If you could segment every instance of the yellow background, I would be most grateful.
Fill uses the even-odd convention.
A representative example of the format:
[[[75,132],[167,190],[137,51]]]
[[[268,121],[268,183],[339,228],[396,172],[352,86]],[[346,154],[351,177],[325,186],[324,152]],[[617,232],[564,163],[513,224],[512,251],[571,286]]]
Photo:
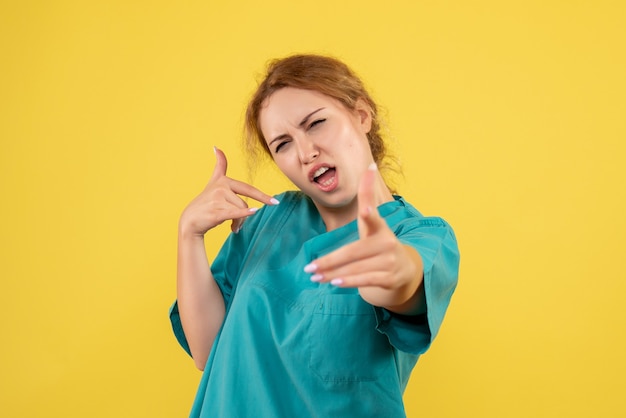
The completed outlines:
[[[405,397],[409,417],[621,417],[626,415],[626,325],[624,257],[626,246],[626,83],[626,9],[622,1],[437,1],[221,1],[3,1],[0,6],[0,270],[2,299],[0,365],[0,415],[4,417],[179,417],[188,414],[200,375],[171,335],[166,312],[175,295],[175,258],[177,219],[182,209],[203,187],[213,168],[212,145],[223,148],[230,159],[229,174],[244,180],[247,174],[240,142],[243,107],[268,59],[296,52],[325,52],[346,60],[364,79],[388,115],[389,134],[405,171],[399,190],[424,213],[443,216],[455,227],[462,253],[461,280],[439,338],[417,366]],[[285,186],[274,169],[262,169],[254,183],[269,193],[279,193]],[[215,253],[227,231],[223,227],[209,239],[208,252]]]

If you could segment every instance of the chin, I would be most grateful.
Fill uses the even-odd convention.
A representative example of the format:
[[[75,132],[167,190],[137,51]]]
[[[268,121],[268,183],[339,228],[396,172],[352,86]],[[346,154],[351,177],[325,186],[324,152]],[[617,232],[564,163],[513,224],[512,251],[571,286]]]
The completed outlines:
[[[357,191],[350,193],[345,190],[345,188],[338,188],[331,192],[325,192],[316,187],[309,184],[303,185],[307,187],[301,187],[301,185],[296,184],[299,190],[311,198],[316,204],[329,209],[339,209],[353,204],[357,199]]]
[[[333,209],[339,209],[350,206],[355,203],[357,199],[356,195],[348,197],[332,196],[314,196],[308,195],[318,204],[326,208]]]

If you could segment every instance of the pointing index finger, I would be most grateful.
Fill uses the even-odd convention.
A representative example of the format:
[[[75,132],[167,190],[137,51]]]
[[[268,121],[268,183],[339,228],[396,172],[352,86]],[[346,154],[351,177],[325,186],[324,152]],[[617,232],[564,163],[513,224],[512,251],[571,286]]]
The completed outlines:
[[[267,205],[276,205],[280,203],[277,199],[261,191],[255,187],[247,183],[232,179],[229,179],[231,190],[239,195],[246,196],[258,201]]]

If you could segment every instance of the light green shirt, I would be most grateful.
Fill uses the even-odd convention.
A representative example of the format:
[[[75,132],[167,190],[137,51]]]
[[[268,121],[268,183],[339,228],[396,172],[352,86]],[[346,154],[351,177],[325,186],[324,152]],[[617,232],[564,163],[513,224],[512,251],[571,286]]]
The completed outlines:
[[[310,261],[358,239],[356,220],[328,233],[317,210],[309,198],[298,192],[288,192],[278,197],[281,202],[278,206],[266,206],[247,219],[239,233],[230,235],[210,268],[222,292],[226,306],[225,320],[210,353],[190,417],[252,418],[337,417],[405,417],[402,395],[411,372],[419,356],[427,350],[438,331],[457,282],[459,259],[458,247],[452,228],[440,218],[424,217],[400,197],[379,207],[379,211],[401,242],[413,246],[422,256],[424,267],[424,285],[427,307],[427,314],[411,317],[400,316],[370,305],[359,296],[357,289],[336,287],[327,283],[314,283],[303,269]],[[189,352],[175,302],[169,312],[176,337],[185,350]]]

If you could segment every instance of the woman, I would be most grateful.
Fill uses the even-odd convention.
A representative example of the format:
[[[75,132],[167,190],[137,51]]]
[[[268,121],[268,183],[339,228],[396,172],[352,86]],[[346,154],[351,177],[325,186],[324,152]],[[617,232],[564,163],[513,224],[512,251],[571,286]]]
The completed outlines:
[[[297,55],[274,61],[247,108],[246,123],[248,146],[263,149],[299,190],[272,197],[248,184],[227,177],[227,160],[223,152],[215,148],[217,164],[207,187],[186,208],[180,218],[179,233],[177,300],[170,312],[176,338],[204,372],[191,415],[197,417],[405,417],[402,394],[419,355],[425,352],[437,333],[457,282],[459,253],[451,227],[440,218],[424,217],[400,196],[392,195],[376,167],[385,159],[385,147],[379,133],[375,104],[351,70],[337,59],[313,55]],[[204,250],[204,234],[224,221],[230,221],[232,232],[210,267]],[[245,197],[264,203],[261,209],[247,207]]]

